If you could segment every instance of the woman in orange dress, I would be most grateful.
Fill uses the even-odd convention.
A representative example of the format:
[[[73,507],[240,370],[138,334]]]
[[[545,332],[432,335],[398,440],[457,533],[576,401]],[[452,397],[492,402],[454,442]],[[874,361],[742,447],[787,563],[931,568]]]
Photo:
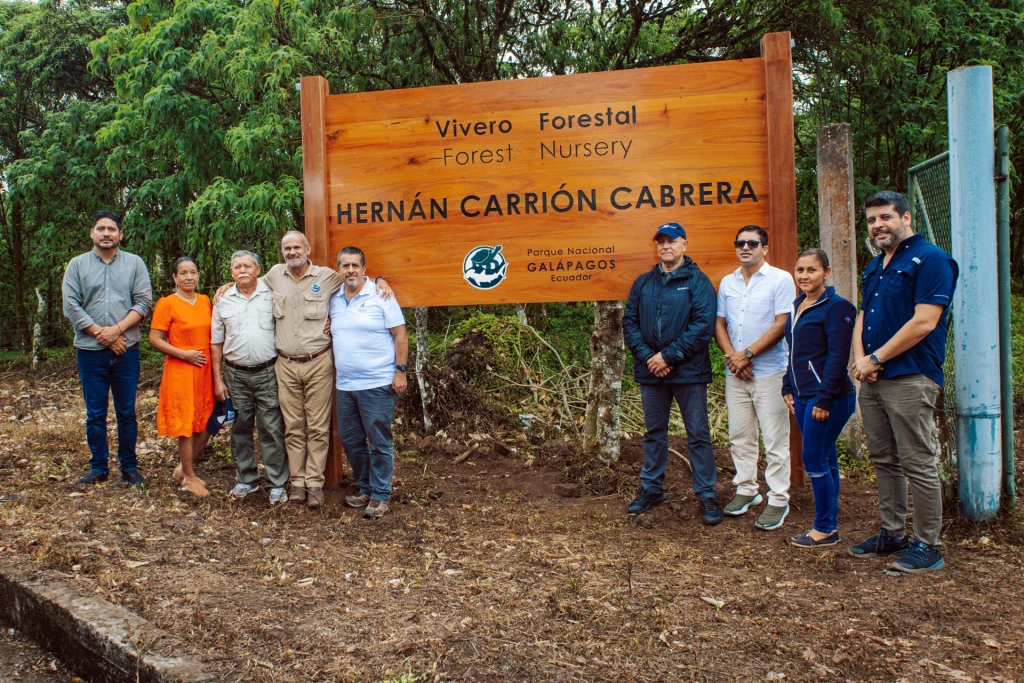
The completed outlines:
[[[210,357],[212,306],[208,297],[196,291],[199,275],[195,261],[190,256],[176,259],[173,268],[173,277],[177,291],[157,301],[149,335],[150,345],[166,356],[158,403],[157,432],[160,436],[178,437],[180,464],[173,475],[182,484],[181,488],[197,496],[210,495],[204,482],[196,476],[193,467],[194,456],[202,451],[211,436],[206,427],[214,408],[214,391]]]

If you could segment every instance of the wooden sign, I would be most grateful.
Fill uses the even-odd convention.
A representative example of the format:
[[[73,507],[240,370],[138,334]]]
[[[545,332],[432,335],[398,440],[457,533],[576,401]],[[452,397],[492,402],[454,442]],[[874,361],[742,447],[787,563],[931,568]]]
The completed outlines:
[[[301,86],[306,229],[316,263],[333,266],[338,250],[352,244],[366,252],[369,273],[386,275],[403,306],[624,299],[634,279],[657,262],[653,238],[658,225],[675,220],[687,230],[690,255],[715,282],[738,266],[732,242],[739,227],[755,223],[770,230],[770,261],[789,270],[796,257],[796,214],[790,43],[788,32],[764,36],[761,58],[578,75],[329,96],[324,78],[304,77]]]

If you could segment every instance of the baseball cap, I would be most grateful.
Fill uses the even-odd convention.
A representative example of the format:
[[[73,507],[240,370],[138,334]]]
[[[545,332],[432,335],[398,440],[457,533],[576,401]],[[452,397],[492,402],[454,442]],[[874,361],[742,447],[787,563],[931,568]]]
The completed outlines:
[[[653,239],[657,239],[658,235],[665,235],[673,239],[678,238],[686,239],[686,233],[683,227],[679,223],[671,222],[662,225],[658,228]]]
[[[212,436],[216,435],[220,430],[234,421],[236,417],[230,398],[227,398],[224,402],[216,401],[213,411],[207,423],[206,428],[207,432]]]

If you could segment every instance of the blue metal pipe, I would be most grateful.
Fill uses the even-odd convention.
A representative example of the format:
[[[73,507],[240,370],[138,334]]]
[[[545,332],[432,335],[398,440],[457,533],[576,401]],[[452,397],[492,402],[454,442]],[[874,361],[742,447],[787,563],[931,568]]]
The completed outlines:
[[[991,66],[971,66],[949,72],[947,80],[950,156],[952,255],[960,265],[960,278],[953,303],[955,380],[957,407],[957,438],[960,500],[966,517],[975,521],[987,521],[999,512],[1002,475],[1000,386],[996,215],[993,80]]]

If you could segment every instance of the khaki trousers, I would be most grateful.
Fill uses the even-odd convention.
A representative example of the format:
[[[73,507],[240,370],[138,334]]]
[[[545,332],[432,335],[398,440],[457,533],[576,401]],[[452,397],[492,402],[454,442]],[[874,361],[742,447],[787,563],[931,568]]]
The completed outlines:
[[[285,427],[285,446],[288,457],[291,484],[296,487],[318,488],[324,486],[324,475],[330,444],[330,424],[334,377],[334,367],[331,354],[327,353],[309,362],[301,363],[288,360],[280,355],[275,367],[281,409]]]
[[[791,469],[789,448],[790,416],[781,392],[783,372],[747,382],[730,375],[726,375],[726,396],[731,454],[737,472],[733,480],[737,494],[751,496],[758,495],[757,469],[759,457],[759,426],[766,453],[765,479],[768,486],[768,503],[774,506],[783,507],[788,505]]]
[[[930,545],[939,545],[943,512],[941,485],[937,468],[937,443],[935,437],[934,412],[939,392],[939,386],[926,375],[919,374],[879,380],[873,384],[861,383],[859,399],[868,451],[875,468],[882,527],[898,536],[904,535],[908,513],[908,481],[913,499],[913,527],[915,537]]]

